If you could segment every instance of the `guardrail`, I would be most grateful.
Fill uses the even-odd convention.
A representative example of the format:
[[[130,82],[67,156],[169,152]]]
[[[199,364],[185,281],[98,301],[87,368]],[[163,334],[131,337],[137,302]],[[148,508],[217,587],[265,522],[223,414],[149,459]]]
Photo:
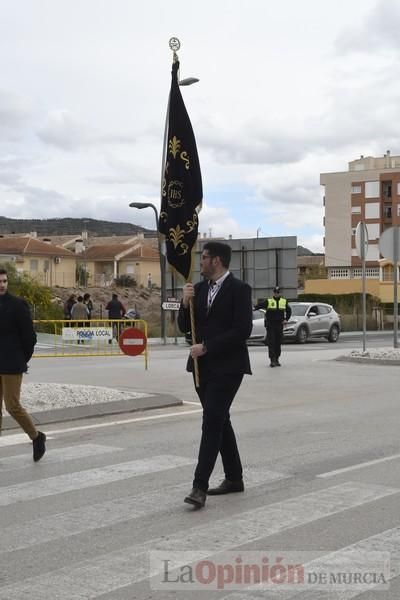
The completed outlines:
[[[33,358],[57,357],[77,357],[102,356],[124,356],[118,341],[124,330],[133,327],[141,331],[147,340],[147,322],[141,319],[94,319],[84,321],[80,320],[33,320],[34,325],[38,338],[38,342],[35,347]],[[143,353],[146,370],[148,367],[148,347],[146,343]]]

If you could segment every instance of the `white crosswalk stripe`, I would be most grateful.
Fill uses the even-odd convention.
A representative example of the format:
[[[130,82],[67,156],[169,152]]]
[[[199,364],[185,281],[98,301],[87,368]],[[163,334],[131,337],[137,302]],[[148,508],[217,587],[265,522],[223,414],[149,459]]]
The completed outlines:
[[[163,537],[151,540],[115,551],[90,560],[81,561],[78,566],[69,565],[55,571],[30,578],[21,583],[7,585],[0,589],[0,596],[12,600],[37,597],[54,597],[60,600],[94,599],[98,596],[141,581],[149,577],[149,551],[178,549],[182,551],[195,552],[192,559],[199,559],[289,529],[331,516],[398,493],[399,490],[377,485],[350,483],[342,484],[242,513],[235,520],[235,525],[233,529],[231,517],[215,521],[212,525],[213,548],[210,553],[210,527],[209,523],[171,534],[167,538]]]
[[[317,559],[307,564],[311,569],[323,563],[333,562],[337,558],[353,552],[380,552],[390,553],[390,561],[391,567],[389,580],[400,575],[400,527],[396,527],[367,538],[328,554],[323,554]],[[259,600],[267,598],[273,598],[279,600],[289,600],[293,598],[297,600],[350,600],[356,597],[360,594],[360,590],[321,592],[321,590],[315,590],[309,589],[303,592],[267,588],[263,591],[260,591],[260,585],[257,592],[251,593],[251,588],[243,592],[228,594],[219,600]],[[268,592],[268,597],[266,594],[266,589]]]
[[[193,460],[177,456],[163,455],[141,460],[131,461],[78,472],[54,477],[41,480],[39,487],[37,481],[33,481],[0,488],[0,506],[4,506],[18,502],[30,500],[105,484],[149,473],[193,464]]]
[[[257,495],[237,494],[230,499],[235,514],[226,515],[217,510],[225,505],[211,496],[207,501],[211,509],[197,513],[197,519],[181,501],[189,488],[187,479],[195,459],[176,455],[161,455],[122,462],[118,462],[124,447],[87,443],[55,448],[47,454],[39,469],[32,467],[28,453],[0,458],[0,474],[19,482],[30,464],[34,480],[0,486],[0,506],[5,512],[1,517],[0,548],[0,600],[21,600],[39,597],[45,600],[91,600],[104,594],[123,593],[123,587],[148,585],[150,577],[160,577],[160,566],[151,570],[149,558],[154,550],[162,553],[185,552],[193,561],[214,557],[249,544],[257,544],[271,536],[314,524],[320,520],[338,518],[343,513],[357,509],[371,510],[376,502],[387,501],[400,492],[398,488],[378,484],[349,481],[333,485],[331,481],[319,479],[316,491],[291,496],[289,474],[258,467],[246,469],[246,490],[261,488]],[[220,600],[256,600],[274,598],[281,600],[350,600],[360,593],[356,590],[323,592],[319,590],[249,589],[209,595]],[[400,576],[400,526],[371,536],[329,553],[315,552],[326,561],[348,551],[391,552],[391,578]],[[278,502],[267,503],[264,499],[262,486],[270,486],[277,488],[284,485],[289,489],[287,498]],[[139,485],[132,489],[123,486],[129,479],[147,477],[150,491],[142,491]],[[112,496],[98,498],[85,493],[97,486],[108,486],[113,492]],[[157,523],[162,518],[168,523],[162,532],[147,533],[147,523]],[[157,486],[159,474],[174,470],[174,478],[169,485]],[[50,565],[36,559],[42,553],[50,558],[54,550],[55,559]],[[42,498],[38,513],[30,511],[30,503]],[[151,591],[156,599],[165,597],[159,587]],[[12,511],[23,518],[8,522],[7,516]],[[106,466],[89,467],[98,456]],[[135,530],[143,522],[141,537],[135,542]],[[72,507],[67,493],[81,491],[74,497]],[[55,465],[62,474],[50,477]],[[47,512],[46,498],[51,498],[51,512]],[[251,509],[246,502],[253,499],[257,502]],[[104,538],[106,542],[99,545],[91,541]],[[18,435],[13,435],[12,445],[18,443]],[[126,598],[141,597],[127,593]],[[165,598],[175,596],[169,591]],[[57,553],[63,557],[59,563]]]
[[[106,446],[94,444],[84,444],[82,445],[78,445],[67,448],[58,448],[52,449],[50,453],[47,454],[45,460],[47,465],[61,463],[70,460],[80,459],[123,450],[118,447]],[[25,454],[16,455],[2,458],[0,462],[0,472],[25,468],[32,463],[32,456]]]
[[[0,541],[0,552],[8,552],[29,547],[29,546],[86,532],[99,528],[99,524],[104,527],[154,514],[161,510],[171,510],[175,508],[187,492],[188,484],[184,483],[146,494],[142,494],[94,504],[69,511],[34,520],[26,524],[20,525],[13,524],[2,529]],[[246,489],[251,489],[258,486],[287,478],[287,475],[262,469],[250,469],[246,481]]]

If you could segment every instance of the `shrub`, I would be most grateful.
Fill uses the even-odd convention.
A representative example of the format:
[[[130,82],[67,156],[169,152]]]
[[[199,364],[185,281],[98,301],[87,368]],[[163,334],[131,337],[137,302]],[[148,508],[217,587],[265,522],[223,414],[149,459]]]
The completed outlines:
[[[122,274],[115,278],[115,284],[120,287],[126,287],[130,288],[132,287],[136,287],[137,283],[135,279],[131,276],[127,274]]]

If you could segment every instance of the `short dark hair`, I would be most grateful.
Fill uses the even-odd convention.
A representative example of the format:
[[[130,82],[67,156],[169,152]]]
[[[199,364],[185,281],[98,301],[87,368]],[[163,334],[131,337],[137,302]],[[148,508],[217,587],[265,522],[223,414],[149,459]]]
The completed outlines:
[[[231,257],[231,247],[227,244],[221,242],[215,241],[210,241],[203,246],[203,250],[207,250],[211,258],[219,257],[223,266],[228,269],[230,263]]]
[[[6,275],[8,279],[8,273],[6,269],[4,268],[0,268],[0,275]]]
[[[89,293],[85,293],[83,297],[84,300],[86,300],[90,298],[90,294]]]
[[[112,298],[114,299],[118,298],[118,295],[116,293],[112,293]]]

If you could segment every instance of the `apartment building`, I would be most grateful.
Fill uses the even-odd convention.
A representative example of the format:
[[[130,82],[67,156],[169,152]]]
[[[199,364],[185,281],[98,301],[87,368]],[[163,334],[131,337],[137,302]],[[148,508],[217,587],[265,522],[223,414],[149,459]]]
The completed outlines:
[[[368,229],[369,246],[366,262],[366,278],[383,281],[388,278],[385,271],[393,271],[393,266],[382,260],[379,251],[379,237],[386,228],[400,224],[400,156],[392,156],[388,150],[383,157],[361,157],[350,162],[347,172],[326,173],[320,174],[320,182],[325,188],[324,202],[325,210],[324,224],[325,228],[325,263],[328,279],[359,279],[361,275],[361,262],[357,255],[355,240],[355,233],[358,222],[364,221]]]

